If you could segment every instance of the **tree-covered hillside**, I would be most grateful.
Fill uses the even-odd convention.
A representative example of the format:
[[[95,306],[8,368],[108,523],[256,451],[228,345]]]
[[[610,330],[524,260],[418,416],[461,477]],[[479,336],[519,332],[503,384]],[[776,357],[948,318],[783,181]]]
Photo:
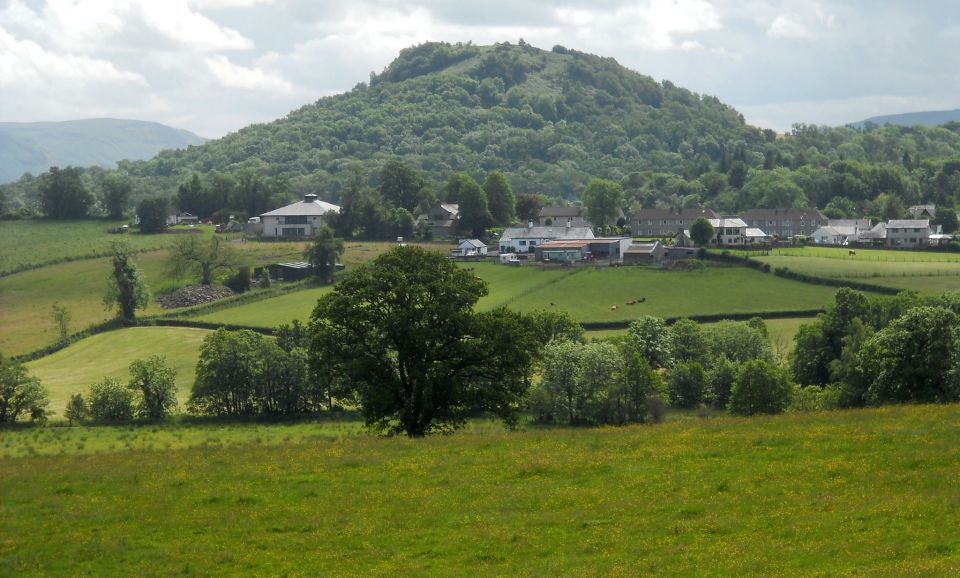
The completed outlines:
[[[716,162],[727,143],[741,143],[753,150],[771,136],[746,125],[736,111],[711,97],[702,97],[666,82],[662,84],[620,66],[616,61],[558,48],[548,52],[526,45],[504,44],[486,47],[429,43],[404,50],[384,72],[347,93],[318,100],[273,123],[251,126],[205,146],[185,151],[169,151],[148,162],[124,165],[132,174],[160,176],[192,172],[255,170],[265,175],[291,177],[294,186],[336,196],[351,161],[370,163],[371,174],[388,158],[397,157],[423,171],[428,180],[441,184],[452,171],[466,171],[477,177],[492,169],[509,173],[514,188],[574,198],[592,176],[620,178],[635,171],[695,172],[700,153]]]
[[[311,191],[344,206],[357,191],[379,189],[382,172],[391,160],[414,170],[439,199],[444,197],[444,183],[461,171],[481,183],[489,173],[504,173],[516,194],[531,193],[577,200],[593,177],[620,182],[629,206],[708,205],[725,213],[756,207],[817,205],[835,216],[871,215],[888,218],[904,214],[907,205],[925,201],[953,207],[960,184],[960,122],[937,127],[826,127],[797,125],[788,136],[746,125],[741,114],[720,101],[626,69],[613,60],[558,47],[548,52],[523,43],[492,45],[428,43],[406,49],[384,71],[346,93],[321,99],[271,123],[253,125],[202,146],[163,152],[151,160],[119,163],[132,185],[131,204],[146,195],[168,195],[188,211],[238,210],[253,214]],[[0,188],[0,194],[27,206],[38,197],[38,183],[26,181]],[[103,175],[84,175],[89,187],[96,190]]]

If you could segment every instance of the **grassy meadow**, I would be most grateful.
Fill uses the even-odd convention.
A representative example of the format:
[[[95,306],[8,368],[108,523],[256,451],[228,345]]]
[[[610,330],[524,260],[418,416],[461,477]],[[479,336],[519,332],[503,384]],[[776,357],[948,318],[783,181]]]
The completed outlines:
[[[173,235],[144,235],[133,232],[121,235],[107,233],[108,229],[128,224],[129,220],[85,220],[63,221],[40,219],[0,221],[0,273],[6,273],[21,267],[29,267],[71,259],[109,255],[113,242],[124,241],[137,250],[161,249],[170,245]],[[213,226],[196,227],[206,235],[213,235]],[[26,243],[30,250],[23,250]]]
[[[744,575],[785,576],[808,575],[956,575],[960,570],[960,527],[956,481],[960,475],[960,406],[891,406],[881,409],[754,418],[687,419],[658,425],[585,430],[532,428],[514,433],[486,425],[451,436],[416,440],[374,438],[345,423],[117,428],[53,428],[0,431],[0,534],[0,575],[372,575]]]
[[[115,316],[115,310],[105,310],[102,301],[111,267],[109,258],[95,258],[68,262],[26,271],[0,278],[0,317],[4,330],[0,335],[0,352],[6,355],[16,355],[26,353],[55,342],[58,338],[56,327],[50,316],[52,306],[56,301],[65,306],[71,315],[71,332],[79,331],[93,324],[109,320]],[[168,251],[151,251],[135,256],[153,295],[198,281],[190,278],[170,279],[168,272]],[[256,265],[300,257],[304,246],[300,243],[269,243],[247,242],[234,245],[251,264]],[[163,312],[154,299],[142,315],[155,315]]]
[[[40,379],[49,392],[51,400],[50,409],[55,412],[55,418],[62,418],[64,409],[71,395],[78,393],[86,394],[90,386],[106,377],[113,377],[125,382],[129,379],[129,365],[133,360],[155,354],[165,355],[168,364],[177,371],[176,382],[179,400],[182,405],[189,397],[194,380],[200,345],[210,330],[170,327],[136,327],[102,333],[82,340],[52,354],[25,364],[30,374]]]
[[[670,317],[713,314],[820,309],[832,301],[836,288],[801,283],[743,268],[717,266],[698,271],[666,271],[637,267],[603,268],[578,267],[564,268],[557,267],[543,268],[537,266],[509,267],[492,263],[468,264],[479,277],[488,282],[489,294],[478,301],[477,309],[486,310],[502,306],[525,312],[543,309],[565,311],[581,322],[629,321],[644,315]],[[331,288],[315,288],[190,317],[200,321],[269,327],[297,319],[307,320],[319,297]],[[638,301],[643,296],[645,302],[628,305],[628,301]]]
[[[857,249],[855,256],[850,254],[847,248],[819,247],[775,249],[763,254],[745,253],[758,261],[769,264],[772,268],[787,267],[792,271],[824,277],[862,281],[874,284],[931,293],[939,293],[945,291],[960,290],[960,254],[955,253],[862,249]]]

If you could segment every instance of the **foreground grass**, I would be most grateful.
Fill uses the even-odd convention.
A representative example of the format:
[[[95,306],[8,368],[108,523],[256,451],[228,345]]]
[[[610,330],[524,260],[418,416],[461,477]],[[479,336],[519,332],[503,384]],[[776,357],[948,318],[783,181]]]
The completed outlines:
[[[960,570],[960,498],[954,485],[960,474],[960,406],[906,407],[769,418],[680,421],[654,426],[591,430],[537,429],[512,433],[490,429],[422,440],[384,439],[331,430],[329,425],[233,426],[225,431],[185,430],[182,438],[209,439],[208,443],[176,443],[176,431],[163,428],[73,429],[38,434],[33,430],[0,433],[0,446],[16,447],[42,436],[69,438],[62,455],[0,458],[0,574],[15,575],[425,575],[956,575]],[[256,427],[253,439],[231,431]],[[76,450],[75,436],[87,436],[83,450]]]

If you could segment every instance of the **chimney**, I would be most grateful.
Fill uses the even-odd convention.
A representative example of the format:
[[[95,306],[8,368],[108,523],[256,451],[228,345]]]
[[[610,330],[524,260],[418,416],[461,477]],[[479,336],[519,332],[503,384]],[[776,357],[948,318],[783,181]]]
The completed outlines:
[[[303,202],[306,203],[312,203],[318,200],[318,194],[308,193],[303,195]]]
[[[532,229],[533,227],[533,221],[531,220],[529,221],[528,222],[528,229]]]

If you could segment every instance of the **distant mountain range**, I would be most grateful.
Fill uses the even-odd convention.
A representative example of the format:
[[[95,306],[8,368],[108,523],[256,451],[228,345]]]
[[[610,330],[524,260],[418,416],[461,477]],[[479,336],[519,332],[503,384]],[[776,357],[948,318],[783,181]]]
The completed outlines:
[[[207,140],[188,131],[174,128],[153,122],[104,118],[56,122],[14,123],[0,123],[0,183],[15,181],[26,172],[36,175],[47,171],[50,166],[100,166],[113,169],[120,160],[141,160],[151,158],[164,149],[178,149],[201,144]]]
[[[927,111],[887,115],[873,117],[850,125],[861,129],[866,124],[875,124],[881,126],[888,124],[902,126],[936,126],[955,121],[960,121],[960,108],[955,110],[935,111]]]

